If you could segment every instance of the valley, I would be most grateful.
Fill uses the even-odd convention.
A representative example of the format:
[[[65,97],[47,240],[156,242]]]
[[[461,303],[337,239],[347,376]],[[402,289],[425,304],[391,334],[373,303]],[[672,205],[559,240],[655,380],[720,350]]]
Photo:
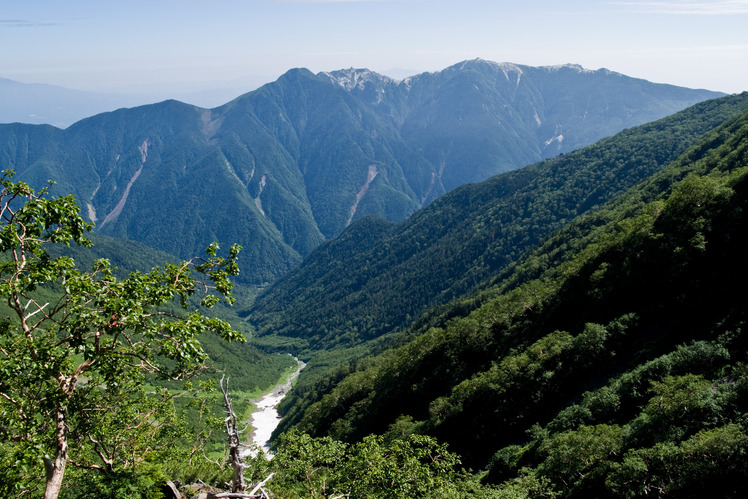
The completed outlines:
[[[105,297],[118,281],[145,285],[145,295],[171,283],[177,268],[219,269],[215,283],[182,290],[147,317],[173,317],[160,331],[178,331],[182,321],[203,321],[174,340],[150,358],[141,349],[128,354],[144,366],[204,361],[206,369],[186,385],[155,370],[128,385],[125,401],[164,399],[172,393],[191,401],[153,406],[152,412],[110,413],[111,425],[130,435],[133,417],[152,422],[152,446],[136,436],[126,443],[143,455],[104,480],[177,480],[228,482],[224,442],[215,429],[228,419],[214,396],[216,376],[228,375],[237,394],[264,392],[252,417],[252,441],[276,456],[248,455],[247,476],[258,483],[273,472],[276,497],[373,497],[396,488],[393,497],[641,497],[648,495],[740,497],[745,491],[748,399],[745,292],[748,197],[748,93],[729,95],[649,83],[606,70],[590,71],[575,65],[532,67],[477,59],[398,81],[370,71],[354,69],[317,73],[300,68],[210,111],[175,101],[90,116],[63,130],[41,125],[0,125],[0,163],[36,190],[53,178],[50,196],[74,194],[80,224],[99,221],[91,233],[92,247],[61,247],[38,259],[66,277],[58,281],[51,270],[30,286],[29,303],[47,321],[46,307],[71,288],[67,257],[78,268],[107,268],[97,258],[109,258],[116,268],[101,275]],[[53,365],[107,366],[115,360],[88,360],[110,333],[113,352],[128,319],[144,312],[122,291],[94,313],[93,348],[72,343],[76,356]],[[104,454],[101,437],[71,438],[71,451],[85,458],[72,464],[71,483],[85,483]],[[0,459],[15,459],[23,449],[1,425]],[[88,391],[92,398],[119,391],[116,378],[106,374]],[[28,483],[39,471],[0,471],[0,481]],[[233,295],[210,309],[197,291]],[[15,381],[25,376],[0,356],[0,369]],[[10,267],[3,263],[5,292],[12,293]],[[133,322],[127,326],[161,341],[161,336]],[[72,436],[88,428],[82,420],[69,425]],[[28,224],[46,230],[66,222]],[[3,356],[18,348],[0,342]],[[16,239],[5,237],[7,256]],[[10,425],[31,424],[22,415]],[[8,394],[0,403],[19,406]],[[139,393],[147,380],[150,395]]]

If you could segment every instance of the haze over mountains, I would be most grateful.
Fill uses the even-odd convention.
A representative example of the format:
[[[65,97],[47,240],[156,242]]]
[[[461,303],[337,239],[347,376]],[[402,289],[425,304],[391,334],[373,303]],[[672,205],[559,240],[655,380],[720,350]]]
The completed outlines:
[[[175,101],[100,114],[78,122],[64,130],[46,126],[14,124],[0,126],[0,161],[33,185],[40,186],[49,179],[57,181],[54,193],[73,193],[100,233],[142,242],[181,257],[193,256],[213,241],[242,244],[242,282],[255,283],[271,282],[291,269],[323,241],[339,234],[354,220],[370,214],[398,222],[451,189],[581,147],[616,131],[665,116],[696,102],[722,94],[655,84],[603,70],[589,71],[577,66],[535,68],[473,59],[435,73],[424,73],[399,82],[365,70],[345,70],[315,75],[304,69],[293,69],[275,81],[219,107],[207,110]]]
[[[86,91],[48,84],[24,83],[0,77],[0,123],[49,124],[59,128],[65,128],[82,119],[104,112],[158,102],[171,98],[205,107],[212,107],[220,105],[267,82],[259,77],[250,77],[238,81],[212,84],[172,85],[167,88],[163,86],[129,86],[106,91]]]

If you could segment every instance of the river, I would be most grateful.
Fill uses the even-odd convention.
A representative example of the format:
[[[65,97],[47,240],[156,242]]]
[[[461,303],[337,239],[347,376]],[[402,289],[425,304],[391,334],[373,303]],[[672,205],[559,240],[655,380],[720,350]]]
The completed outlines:
[[[277,406],[290,389],[294,381],[306,364],[295,358],[298,364],[298,368],[284,382],[277,385],[270,391],[254,402],[256,409],[251,416],[251,424],[254,429],[252,433],[250,443],[260,447],[268,457],[272,456],[268,442],[273,432],[281,421],[280,417],[277,410]],[[252,454],[251,450],[248,454]]]

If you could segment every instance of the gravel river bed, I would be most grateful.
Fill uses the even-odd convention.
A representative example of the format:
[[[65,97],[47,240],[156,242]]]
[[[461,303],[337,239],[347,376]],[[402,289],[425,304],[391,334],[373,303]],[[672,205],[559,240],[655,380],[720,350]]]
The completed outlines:
[[[293,385],[294,381],[306,364],[296,359],[299,367],[282,383],[276,386],[270,391],[254,402],[256,409],[251,416],[251,425],[253,429],[250,443],[255,445],[263,450],[267,456],[271,456],[270,448],[268,444],[269,439],[281,420],[277,410],[277,406]]]

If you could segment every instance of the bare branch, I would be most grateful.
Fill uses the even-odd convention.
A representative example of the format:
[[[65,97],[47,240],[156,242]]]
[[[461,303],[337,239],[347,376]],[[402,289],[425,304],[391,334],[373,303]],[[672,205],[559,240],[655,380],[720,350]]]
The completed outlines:
[[[153,409],[146,413],[138,424],[133,426],[126,427],[125,430],[134,430],[139,428],[146,422],[147,422],[151,415],[152,416],[156,411],[157,413],[157,409]]]
[[[32,312],[25,316],[24,320],[27,320],[38,313],[43,312],[44,308],[45,308],[50,304],[48,303],[43,304],[45,305],[39,306],[35,300],[29,300],[27,303],[26,307],[24,307],[24,312],[32,302],[38,308],[33,312]],[[49,318],[48,317],[45,313],[45,318]]]
[[[259,482],[250,492],[250,495],[253,495],[269,481],[272,479],[275,474],[276,473],[271,473],[270,475],[266,477],[263,481]]]
[[[98,465],[84,465],[75,461],[71,459],[69,459],[70,464],[71,464],[76,467],[82,469],[105,471],[105,467]]]
[[[273,477],[276,473],[271,473],[262,481],[257,484],[249,493],[239,492],[226,492],[217,494],[212,497],[218,498],[249,498],[268,497],[267,493],[265,492],[263,488]],[[261,494],[257,495],[259,491]],[[340,496],[341,498],[345,496]]]

